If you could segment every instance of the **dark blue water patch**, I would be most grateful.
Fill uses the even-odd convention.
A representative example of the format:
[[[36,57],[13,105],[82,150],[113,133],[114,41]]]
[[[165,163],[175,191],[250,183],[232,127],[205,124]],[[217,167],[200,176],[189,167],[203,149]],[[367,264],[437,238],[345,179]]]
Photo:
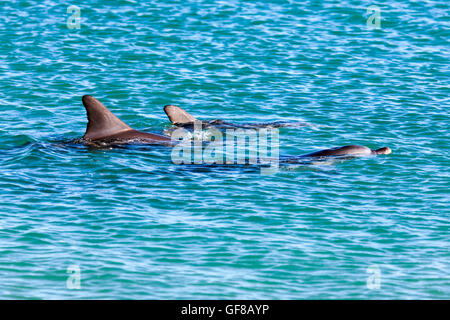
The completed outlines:
[[[4,133],[0,135],[1,142],[0,145],[0,149],[5,150],[9,150],[17,148],[23,148],[30,145],[34,143],[36,143],[37,140],[30,136],[24,134],[18,135],[9,135],[8,133]]]

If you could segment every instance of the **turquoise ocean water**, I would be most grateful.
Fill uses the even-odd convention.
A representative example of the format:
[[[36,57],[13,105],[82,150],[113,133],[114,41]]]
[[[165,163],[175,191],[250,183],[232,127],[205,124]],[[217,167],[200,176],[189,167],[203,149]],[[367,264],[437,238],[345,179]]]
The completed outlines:
[[[449,103],[450,13],[448,1],[164,1],[107,1],[73,2],[48,0],[44,1],[0,1],[0,298],[91,299],[320,299],[430,299],[450,297],[449,204]],[[243,168],[197,168],[175,165],[170,161],[170,148],[157,147],[98,150],[62,143],[83,136],[87,120],[80,96],[91,93],[134,128],[159,133],[171,127],[161,107],[169,103],[178,105],[202,119],[222,119],[235,122],[306,121],[312,126],[280,129],[280,155],[297,155],[333,146],[359,144],[374,148],[389,146],[394,152],[390,155],[319,166],[306,165],[284,168],[271,176]],[[81,11],[80,29],[69,29],[67,23],[69,5],[78,5]],[[378,6],[381,18],[379,28],[367,25],[372,4]]]

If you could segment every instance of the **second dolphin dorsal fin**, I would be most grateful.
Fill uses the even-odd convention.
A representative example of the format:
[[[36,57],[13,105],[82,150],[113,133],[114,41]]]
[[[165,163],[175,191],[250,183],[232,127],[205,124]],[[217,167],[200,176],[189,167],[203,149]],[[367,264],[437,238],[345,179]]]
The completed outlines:
[[[176,106],[172,105],[165,105],[164,110],[172,124],[181,124],[192,123],[198,120],[190,114],[184,110]]]
[[[106,137],[111,136],[124,131],[132,130],[133,129],[118,118],[99,101],[93,97],[88,95],[84,95],[82,99],[83,104],[87,111],[88,123],[84,139],[93,140],[101,139]]]

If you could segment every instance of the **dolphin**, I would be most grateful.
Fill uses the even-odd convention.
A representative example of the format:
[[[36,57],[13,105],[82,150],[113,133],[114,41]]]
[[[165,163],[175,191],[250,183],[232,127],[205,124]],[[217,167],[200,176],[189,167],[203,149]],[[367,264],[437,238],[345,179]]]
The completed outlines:
[[[82,139],[85,143],[116,144],[125,144],[132,143],[174,146],[176,142],[166,136],[138,131],[130,127],[116,116],[98,100],[89,95],[82,96],[82,101],[87,113],[88,122],[86,131]],[[333,157],[346,158],[375,155],[389,154],[393,151],[388,147],[384,147],[374,150],[364,146],[356,145],[348,145],[346,146],[327,149],[298,156],[285,158],[281,160],[284,162],[293,162],[304,159]],[[182,109],[172,105],[166,105],[164,110],[173,124],[178,125],[192,124],[198,121],[197,119]],[[217,124],[226,123],[220,120],[215,120],[207,123],[214,125]]]
[[[281,157],[280,160],[281,163],[289,163],[300,164],[311,163],[315,161],[338,160],[345,160],[360,157],[374,156],[393,153],[389,147],[384,147],[374,150],[364,146],[358,145],[346,145],[346,146],[331,148],[318,151],[298,156]]]
[[[358,145],[347,145],[345,146],[326,149],[306,154],[296,157],[297,158],[315,158],[332,157],[336,157],[347,156],[354,157],[369,156],[374,155],[389,154],[393,151],[388,147],[384,147],[374,150],[364,146]]]
[[[202,128],[214,126],[220,129],[235,128],[262,128],[269,127],[274,128],[287,127],[291,127],[308,126],[309,124],[301,122],[291,122],[279,121],[264,123],[258,123],[236,124],[224,121],[219,119],[207,121],[201,121],[196,118],[190,114],[186,111],[179,107],[174,105],[167,105],[164,107],[164,111],[173,125],[181,127],[193,128],[195,124],[201,124]]]
[[[89,143],[94,142],[118,144],[134,143],[153,144],[162,144],[164,145],[171,144],[171,138],[161,135],[147,133],[135,130],[122,121],[103,105],[100,101],[89,95],[82,96],[82,101],[87,113],[88,122],[86,131],[82,140]]]

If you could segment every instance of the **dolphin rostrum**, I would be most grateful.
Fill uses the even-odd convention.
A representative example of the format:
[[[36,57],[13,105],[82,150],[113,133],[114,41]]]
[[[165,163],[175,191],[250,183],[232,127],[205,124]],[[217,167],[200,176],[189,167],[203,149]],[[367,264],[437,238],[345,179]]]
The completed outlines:
[[[135,142],[149,144],[171,144],[171,139],[165,136],[137,131],[126,124],[116,116],[99,101],[93,97],[85,94],[82,98],[83,104],[87,112],[88,122],[86,132],[83,138],[84,141],[89,142],[100,142],[120,144]]]

